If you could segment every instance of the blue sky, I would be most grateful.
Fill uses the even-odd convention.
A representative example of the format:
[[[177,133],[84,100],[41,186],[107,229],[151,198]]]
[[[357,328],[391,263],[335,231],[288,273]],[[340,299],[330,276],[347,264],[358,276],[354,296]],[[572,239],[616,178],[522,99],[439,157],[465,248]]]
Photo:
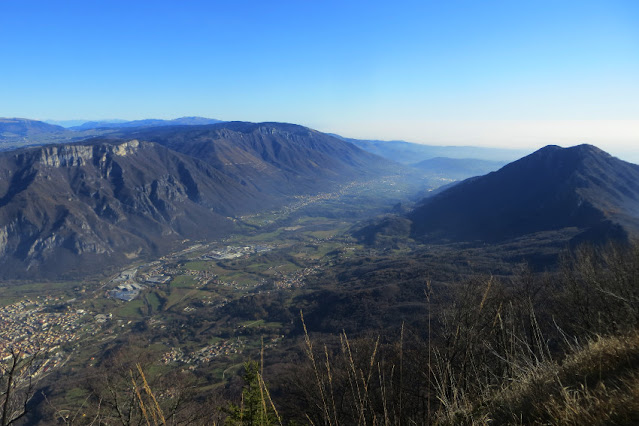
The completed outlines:
[[[0,0],[0,42],[3,50],[0,65],[0,116],[41,119],[166,118],[195,115],[230,120],[293,122],[357,138],[400,139],[429,143],[535,147],[550,143],[568,144],[586,142],[628,150],[639,144],[639,1],[394,1],[301,0],[291,1],[134,1],[100,0],[62,1]]]

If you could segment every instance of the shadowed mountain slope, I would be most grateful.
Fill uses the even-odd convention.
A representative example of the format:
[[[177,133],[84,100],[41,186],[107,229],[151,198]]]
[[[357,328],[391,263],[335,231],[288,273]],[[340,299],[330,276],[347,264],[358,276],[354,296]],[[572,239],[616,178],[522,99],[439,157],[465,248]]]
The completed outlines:
[[[207,126],[158,128],[124,133],[129,137],[156,142],[171,149],[196,158],[208,163],[242,184],[272,195],[289,195],[326,190],[330,184],[340,182],[345,179],[366,176],[392,167],[387,161],[331,136],[302,126],[282,123],[260,123],[231,122]]]
[[[610,236],[621,236],[625,231],[636,232],[639,228],[639,166],[619,160],[593,146],[581,145],[564,149],[557,146],[548,146],[485,176],[471,178],[451,188],[425,200],[410,215],[413,236],[434,239],[499,241],[541,231],[575,227],[585,232],[588,239]]]

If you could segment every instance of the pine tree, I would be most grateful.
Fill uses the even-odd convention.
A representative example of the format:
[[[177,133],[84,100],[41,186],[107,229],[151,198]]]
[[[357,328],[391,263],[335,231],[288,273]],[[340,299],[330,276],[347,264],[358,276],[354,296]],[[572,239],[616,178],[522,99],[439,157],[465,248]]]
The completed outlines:
[[[231,425],[254,426],[265,426],[277,424],[277,420],[274,412],[267,400],[266,389],[259,372],[258,362],[250,361],[245,364],[245,372],[243,378],[245,382],[242,393],[242,400],[239,406],[234,404],[230,404],[226,424]]]

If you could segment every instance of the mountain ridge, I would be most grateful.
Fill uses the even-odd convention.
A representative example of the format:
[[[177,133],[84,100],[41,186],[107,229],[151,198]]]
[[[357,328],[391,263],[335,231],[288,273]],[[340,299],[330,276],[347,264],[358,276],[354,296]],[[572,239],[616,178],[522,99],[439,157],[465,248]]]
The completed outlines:
[[[19,270],[22,264],[27,272],[45,271],[48,276],[65,275],[73,269],[85,270],[92,265],[120,264],[139,256],[158,255],[185,238],[218,237],[233,226],[227,215],[239,211],[250,211],[255,195],[202,162],[171,151],[155,143],[132,141],[108,141],[69,145],[51,145],[0,155],[4,178],[0,181],[0,245],[0,261],[3,265],[3,275]],[[214,179],[222,183],[213,186]]]
[[[224,171],[239,181],[254,185],[256,190],[287,194],[318,190],[328,182],[334,182],[346,174],[352,177],[366,173],[369,168],[390,167],[385,160],[329,135],[300,125],[273,122],[255,123],[235,121],[202,126],[188,126],[147,129],[138,129],[122,132],[121,136],[150,140],[187,155],[198,158]]]
[[[639,228],[639,166],[618,159],[591,145],[584,145],[567,148],[550,145],[484,176],[468,179],[438,194],[424,200],[409,216],[413,222],[412,235],[422,238],[449,238],[453,240],[479,240],[493,242],[541,231],[573,227],[584,229],[608,228],[615,234],[616,224],[631,232]]]

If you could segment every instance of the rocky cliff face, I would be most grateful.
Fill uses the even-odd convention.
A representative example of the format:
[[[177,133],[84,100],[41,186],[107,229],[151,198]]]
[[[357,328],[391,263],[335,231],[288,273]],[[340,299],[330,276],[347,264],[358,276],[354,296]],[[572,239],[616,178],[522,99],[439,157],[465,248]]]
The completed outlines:
[[[121,263],[133,257],[160,253],[184,238],[203,238],[221,235],[233,227],[227,216],[249,210],[258,197],[210,166],[152,143],[131,140],[124,142],[96,142],[89,144],[50,146],[6,153],[0,157],[0,275],[63,275],[89,268]]]

